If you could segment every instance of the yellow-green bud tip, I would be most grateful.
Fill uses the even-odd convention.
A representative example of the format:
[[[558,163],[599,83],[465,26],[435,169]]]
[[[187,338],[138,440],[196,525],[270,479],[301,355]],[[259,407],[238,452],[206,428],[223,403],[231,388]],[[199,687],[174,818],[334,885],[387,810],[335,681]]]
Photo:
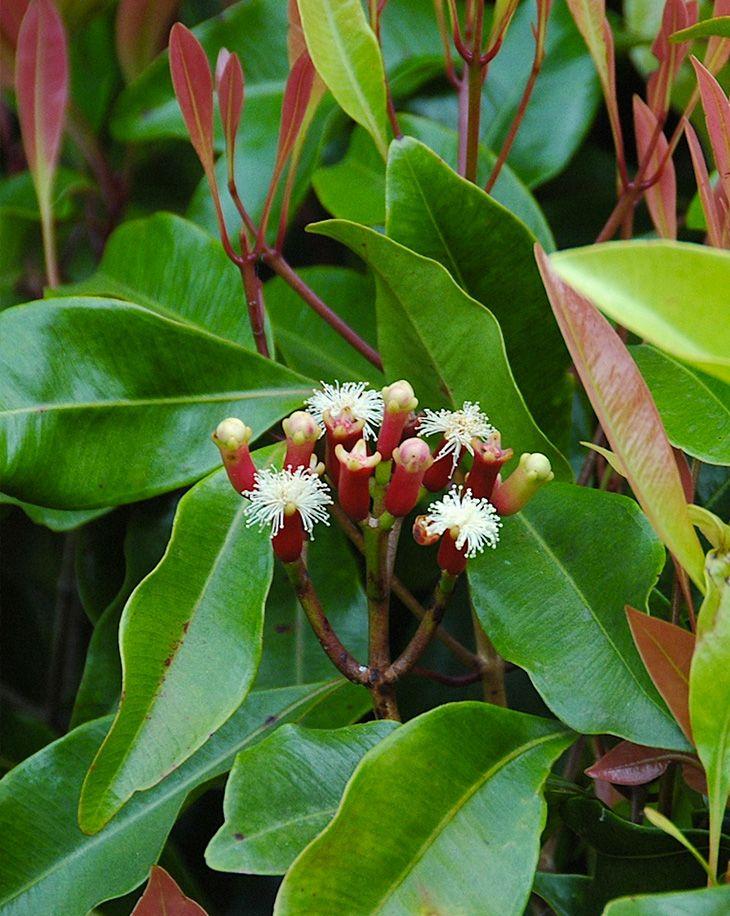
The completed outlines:
[[[310,413],[303,411],[296,411],[287,418],[282,421],[282,427],[287,438],[297,445],[301,445],[307,442],[313,442],[320,438],[322,430],[316,420]]]
[[[382,389],[382,397],[386,411],[393,413],[408,413],[415,410],[418,405],[418,401],[415,397],[413,387],[405,380],[399,380]]]
[[[214,442],[220,447],[229,450],[235,450],[246,444],[250,441],[252,434],[252,429],[244,424],[240,419],[231,417],[220,422],[216,428],[212,436]]]
[[[544,454],[538,453],[524,453],[520,459],[520,466],[528,479],[537,483],[546,483],[552,480],[554,477],[549,459]]]

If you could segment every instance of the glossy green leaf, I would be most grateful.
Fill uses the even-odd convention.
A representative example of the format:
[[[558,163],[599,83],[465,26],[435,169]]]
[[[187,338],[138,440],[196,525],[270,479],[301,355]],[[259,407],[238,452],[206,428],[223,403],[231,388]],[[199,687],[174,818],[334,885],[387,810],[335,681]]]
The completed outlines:
[[[538,429],[527,409],[509,368],[498,323],[490,312],[460,289],[443,266],[417,254],[368,228],[342,221],[329,221],[312,227],[312,231],[338,239],[347,245],[373,269],[377,283],[378,344],[388,378],[409,378],[422,405],[432,408],[460,406],[465,399],[479,401],[494,423],[502,432],[504,443],[519,453],[538,451],[548,455],[558,478],[570,478],[570,472],[566,461]]]
[[[256,683],[256,688],[268,688],[305,683],[334,676],[335,669],[318,642],[281,566],[277,564],[266,607],[263,656]],[[356,658],[367,660],[367,603],[360,570],[346,538],[336,524],[320,526],[315,539],[308,546],[307,563],[325,612],[337,634]]]
[[[0,782],[0,907],[5,916],[29,916],[40,913],[57,913],[60,900],[68,913],[84,913],[104,900],[124,894],[143,882],[157,858],[188,794],[198,786],[228,771],[239,751],[265,736],[277,725],[303,719],[344,692],[356,689],[341,680],[283,689],[255,692],[194,756],[155,787],[133,799],[102,833],[91,837],[82,833],[77,824],[77,803],[83,777],[111,722],[106,718],[83,725],[23,763]],[[345,718],[329,722],[330,727],[349,721]]]
[[[70,298],[59,301],[45,301],[12,308],[0,314],[0,438],[5,459],[0,471],[0,489],[20,499],[61,508],[87,508],[137,500],[192,482],[219,464],[219,456],[208,435],[222,417],[239,414],[257,435],[302,402],[312,388],[304,378],[233,343],[161,317],[139,306],[105,299]]]
[[[730,16],[725,15],[712,18],[706,19],[696,23],[691,27],[678,31],[671,35],[670,40],[674,42],[683,42],[691,39],[702,38],[707,38],[715,36],[722,37],[730,37]]]
[[[580,145],[594,117],[600,98],[599,81],[592,61],[565,2],[553,2],[547,29],[546,56],[529,105],[508,160],[514,171],[530,188],[543,183],[564,169]],[[536,19],[534,4],[522,2],[518,7],[502,49],[490,65],[482,96],[482,142],[490,149],[499,149],[516,114],[533,61],[534,41],[532,26]],[[457,124],[457,101],[455,93],[450,89],[442,95],[429,94],[408,103],[411,110],[442,121],[453,127]]]
[[[387,130],[385,78],[383,62],[377,40],[368,23],[360,0],[297,0],[308,50],[318,73],[344,111],[369,132],[384,158],[387,151]]]
[[[280,889],[275,911],[282,916],[301,913],[336,914],[413,913],[426,904],[435,911],[462,911],[503,916],[522,913],[528,897],[539,850],[539,838],[547,810],[540,790],[554,760],[575,738],[556,723],[481,703],[465,702],[440,707],[403,725],[369,752],[354,772],[333,822],[296,860]]]
[[[545,253],[536,247],[536,258],[556,317],[588,397],[620,466],[624,468],[633,492],[656,531],[698,587],[703,590],[702,553],[699,541],[688,517],[686,496],[675,457],[655,405],[645,383],[619,335],[591,302],[560,278]]]
[[[158,568],[138,586],[125,608],[119,631],[123,676],[122,701],[112,727],[86,777],[79,805],[79,821],[84,832],[96,833],[134,793],[153,786],[200,747],[241,704],[255,677],[261,653],[264,604],[273,572],[273,555],[267,535],[244,524],[245,500],[233,490],[222,468],[189,491],[179,503],[170,543]],[[272,456],[264,451],[259,460],[265,464]]]
[[[727,291],[730,287],[730,253],[689,243],[661,241],[633,241],[590,246],[557,253],[551,256],[552,266],[558,275],[580,293],[588,298],[611,318],[669,354],[689,363],[726,382],[730,382],[730,323],[727,319]]]
[[[707,888],[684,892],[650,895],[639,894],[629,897],[620,898],[609,903],[604,912],[605,916],[726,916],[730,908],[730,886],[716,888]]]
[[[3,178],[0,182],[0,221],[10,217],[37,222],[40,218],[37,198],[35,194],[32,177],[29,170]],[[61,166],[55,174],[52,200],[54,218],[58,221],[66,221],[78,211],[78,199],[82,193],[89,190],[92,186],[88,179],[76,172]]]
[[[118,591],[96,621],[87,651],[83,674],[77,691],[71,722],[73,727],[113,711],[118,703],[122,679],[118,632],[123,609],[132,592],[144,577],[152,571],[162,558],[169,540],[174,511],[170,496],[142,503],[133,508],[128,521],[123,544],[125,564],[124,578]]]
[[[689,366],[681,363],[650,346],[642,345],[629,348],[631,353],[637,363],[654,399],[671,443],[701,461],[714,464],[730,465],[730,385]]]
[[[382,720],[335,730],[314,730],[293,726],[286,726],[254,748],[238,756],[227,782],[224,803],[225,822],[206,848],[206,863],[217,870],[258,874],[284,874],[297,856],[329,823],[336,811],[347,782],[363,755],[394,730],[396,722]]]
[[[562,440],[567,438],[572,387],[568,380],[569,356],[555,322],[533,257],[534,236],[516,217],[470,182],[461,178],[423,144],[409,138],[391,145],[387,175],[387,235],[406,247],[443,265],[462,289],[491,310],[500,325],[512,371],[526,402],[540,427]]]
[[[385,225],[386,210],[385,164],[365,130],[358,128],[353,133],[346,155],[337,163],[319,168],[313,175],[313,184],[320,201],[333,216],[373,226]],[[532,194],[509,167],[505,165],[490,195],[524,222],[548,251],[555,248],[553,237],[544,215]],[[456,130],[433,120],[406,113],[399,113],[399,124],[405,135],[416,138],[435,152],[453,168],[457,166],[458,136]],[[480,145],[478,165],[478,183],[485,184],[497,159],[494,153]]]
[[[107,508],[74,511],[72,510],[59,510],[27,503],[5,494],[0,494],[0,504],[18,506],[27,516],[30,520],[37,524],[46,527],[55,532],[64,532],[71,531],[111,511]]]
[[[141,305],[163,316],[236,342],[250,349],[255,349],[247,315],[240,274],[225,254],[221,244],[192,223],[172,214],[159,212],[147,218],[125,222],[116,230],[107,243],[97,272],[83,282],[59,288],[53,295],[68,296],[96,296],[122,299]]]
[[[591,878],[585,875],[559,874],[537,871],[532,891],[548,904],[557,916],[588,916],[592,911],[589,904],[592,883]]]
[[[282,279],[276,277],[266,283],[264,289],[265,299],[277,346],[286,363],[294,370],[317,380],[364,380],[379,388],[384,384],[384,376],[346,342],[295,293]],[[376,342],[375,321],[374,286],[369,276],[344,267],[334,266],[317,266],[297,269],[299,276],[352,327],[373,346]]]
[[[689,748],[685,738],[650,680],[634,644],[623,608],[628,602],[643,608],[664,563],[664,551],[635,502],[619,495],[554,483],[547,486],[521,513],[504,519],[498,549],[486,552],[470,562],[469,577],[474,607],[486,632],[502,656],[524,668],[550,709],[577,732],[614,734],[636,743],[679,749]]]
[[[586,916],[600,916],[606,903],[614,898],[628,895],[655,893],[705,887],[707,879],[705,872],[689,851],[664,832],[652,827],[635,825],[616,814],[595,798],[573,797],[561,806],[560,814],[565,825],[592,849],[592,883]],[[708,833],[702,830],[689,829],[684,831],[685,835],[700,852],[705,854],[708,847]],[[723,849],[730,849],[726,842]]]
[[[697,620],[697,640],[690,670],[690,717],[695,745],[706,772],[709,792],[711,842],[710,861],[711,870],[715,873],[718,865],[718,848],[724,815],[730,793],[730,663],[730,553],[714,549],[707,554],[705,569],[706,595]],[[726,863],[722,861],[719,868],[724,873]]]

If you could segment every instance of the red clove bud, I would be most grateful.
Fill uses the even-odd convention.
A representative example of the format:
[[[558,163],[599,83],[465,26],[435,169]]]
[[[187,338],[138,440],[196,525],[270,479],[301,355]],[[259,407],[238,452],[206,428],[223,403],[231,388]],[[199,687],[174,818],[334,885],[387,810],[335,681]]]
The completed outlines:
[[[255,482],[256,469],[251,457],[248,444],[252,435],[252,429],[236,418],[228,418],[219,423],[212,435],[213,440],[220,452],[229,480],[236,491],[242,493],[252,490]]]
[[[309,467],[316,442],[322,434],[321,428],[312,415],[304,411],[295,411],[291,416],[283,420],[282,427],[286,437],[287,449],[283,466],[286,468]]]
[[[383,459],[387,461],[391,459],[393,451],[400,443],[404,428],[409,417],[418,405],[412,386],[406,380],[400,380],[382,389],[382,397],[384,405],[383,420],[378,439],[377,447]]]
[[[426,442],[417,438],[412,438],[404,441],[401,445],[394,449],[392,455],[396,467],[385,496],[385,508],[393,516],[402,517],[408,514],[417,504],[419,492],[426,472],[434,462]]]
[[[466,478],[465,484],[475,498],[485,497],[490,498],[502,466],[513,457],[513,449],[502,450],[500,433],[496,431],[485,440],[472,439],[473,457],[473,465]]]
[[[377,451],[370,457],[367,452],[367,446],[364,439],[360,439],[349,452],[345,448],[341,443],[336,446],[336,454],[340,467],[339,472],[338,499],[345,512],[355,521],[361,521],[368,516],[370,509],[370,495],[369,482],[375,468],[381,460],[381,455]]]

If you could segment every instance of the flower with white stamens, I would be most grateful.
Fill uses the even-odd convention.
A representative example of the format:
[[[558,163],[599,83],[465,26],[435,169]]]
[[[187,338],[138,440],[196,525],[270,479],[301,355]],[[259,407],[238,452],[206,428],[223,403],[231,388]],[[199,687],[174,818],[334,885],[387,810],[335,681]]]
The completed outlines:
[[[461,409],[454,411],[443,409],[436,411],[425,409],[419,420],[418,433],[424,437],[440,433],[445,441],[436,456],[437,460],[449,454],[452,454],[453,470],[455,471],[463,447],[473,456],[472,438],[482,439],[492,435],[495,431],[488,418],[481,410],[478,402],[465,401]]]
[[[499,529],[502,523],[496,510],[486,498],[473,498],[471,490],[455,485],[441,499],[431,504],[425,518],[425,530],[428,536],[439,536],[448,531],[454,539],[457,551],[466,546],[466,556],[471,559],[487,547],[495,548],[499,540]]]
[[[318,521],[329,525],[327,506],[332,504],[329,488],[319,477],[302,467],[298,467],[294,471],[287,469],[279,471],[269,468],[259,470],[256,474],[254,488],[244,494],[250,501],[245,510],[248,527],[258,524],[261,528],[271,525],[271,534],[274,538],[283,526],[285,517],[297,512],[301,517],[303,529],[311,535],[314,526]]]
[[[320,424],[325,424],[325,413],[335,420],[341,417],[364,423],[363,434],[365,438],[376,439],[375,427],[381,424],[383,416],[383,399],[379,392],[368,389],[368,382],[346,382],[341,384],[336,380],[333,384],[321,382],[322,388],[314,390],[312,396],[305,401],[307,409]]]

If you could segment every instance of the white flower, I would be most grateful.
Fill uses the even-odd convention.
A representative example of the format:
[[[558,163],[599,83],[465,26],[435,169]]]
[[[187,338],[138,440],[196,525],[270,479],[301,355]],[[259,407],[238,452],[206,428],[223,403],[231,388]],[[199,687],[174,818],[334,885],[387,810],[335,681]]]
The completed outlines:
[[[470,454],[474,454],[471,442],[473,438],[485,438],[496,432],[487,417],[481,410],[478,402],[465,401],[461,409],[456,411],[444,409],[436,411],[425,409],[419,420],[419,435],[426,436],[440,433],[446,441],[436,456],[437,460],[448,454],[452,455],[454,472],[458,463],[462,448],[466,448]]]
[[[471,558],[482,552],[485,547],[495,548],[499,539],[499,529],[502,524],[494,507],[486,498],[474,498],[470,489],[454,486],[441,499],[431,504],[426,517],[427,535],[441,535],[448,531],[459,531],[454,544],[459,551],[466,544],[466,557]]]
[[[364,422],[363,438],[376,438],[374,426],[379,426],[382,422],[384,405],[381,393],[368,389],[368,382],[346,382],[341,384],[337,381],[331,384],[321,381],[322,388],[314,390],[312,396],[305,401],[307,409],[320,424],[324,424],[324,413],[328,412],[331,417],[336,419],[344,413],[349,413],[352,420]]]
[[[330,523],[326,506],[333,504],[328,487],[319,477],[301,466],[293,471],[289,469],[279,471],[268,468],[257,471],[253,490],[244,493],[251,500],[245,511],[248,527],[257,524],[262,528],[271,524],[271,536],[275,536],[283,526],[285,517],[294,509],[299,512],[304,529],[311,535],[315,522]]]

